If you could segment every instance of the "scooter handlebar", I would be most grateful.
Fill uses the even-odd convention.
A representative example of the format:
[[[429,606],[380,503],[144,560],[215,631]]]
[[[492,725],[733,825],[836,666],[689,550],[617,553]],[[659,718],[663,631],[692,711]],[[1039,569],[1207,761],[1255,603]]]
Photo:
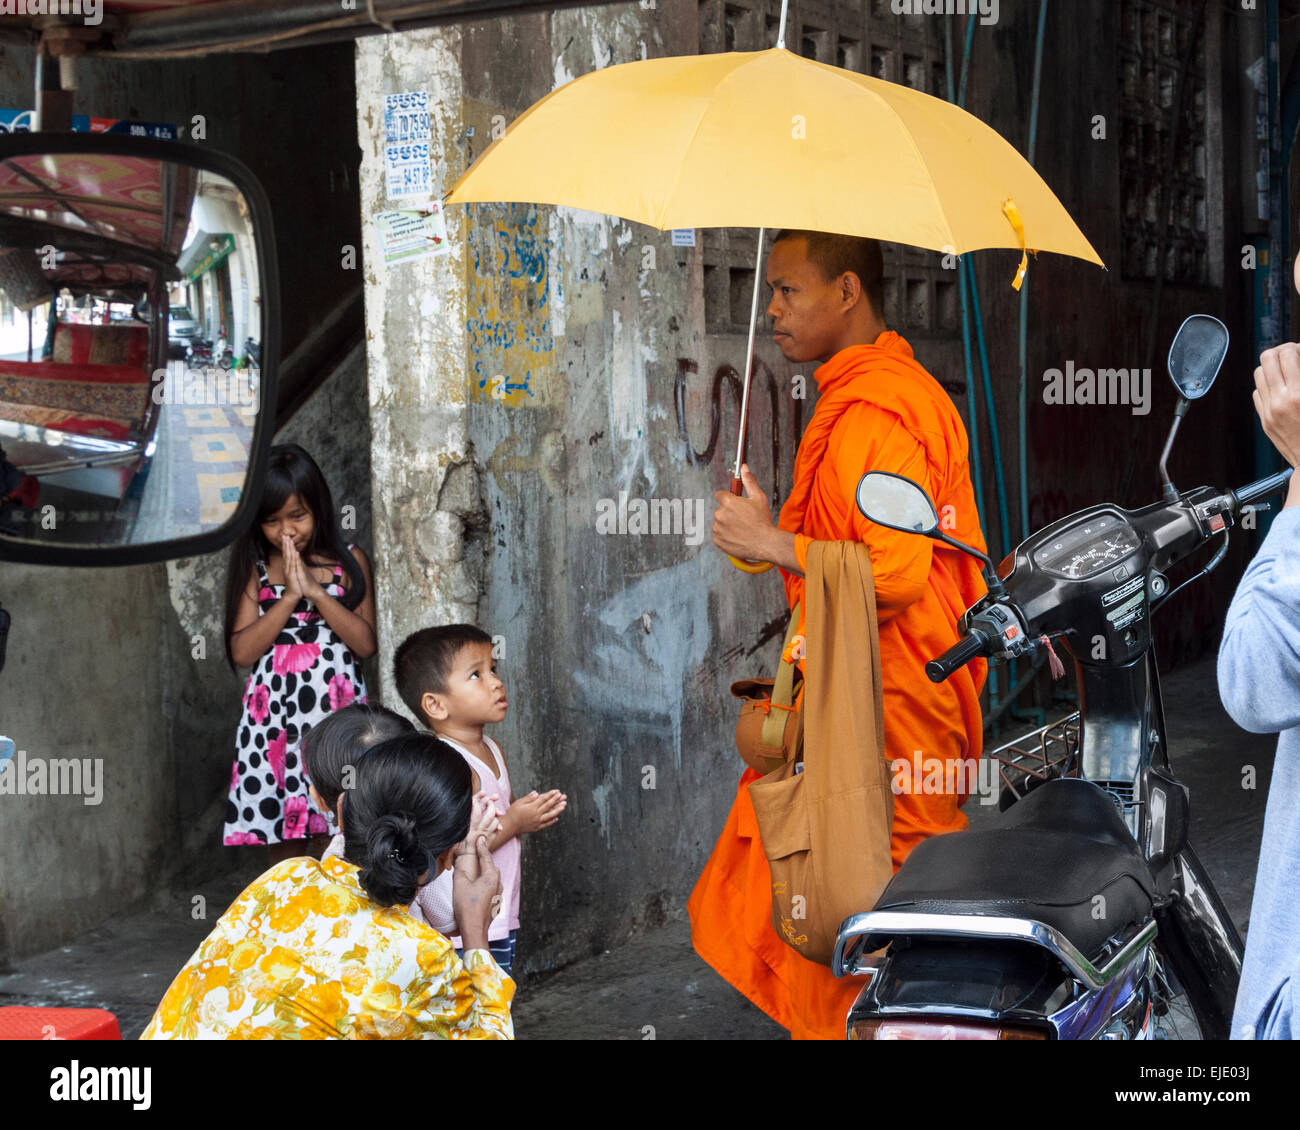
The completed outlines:
[[[940,656],[927,663],[925,669],[927,677],[935,684],[944,682],[959,669],[972,660],[984,654],[987,642],[986,635],[977,629],[973,629],[966,636]]]
[[[1288,484],[1293,472],[1289,469],[1264,478],[1232,492],[1238,511],[1244,506],[1276,493]]]

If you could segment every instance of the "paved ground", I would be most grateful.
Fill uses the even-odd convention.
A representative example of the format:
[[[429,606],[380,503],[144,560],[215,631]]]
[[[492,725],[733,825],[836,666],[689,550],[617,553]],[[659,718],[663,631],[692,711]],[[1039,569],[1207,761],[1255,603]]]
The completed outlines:
[[[721,980],[691,951],[687,924],[679,920],[520,989],[515,1008],[516,1033],[522,1039],[783,1039],[786,1033]],[[1214,687],[1213,656],[1170,677],[1165,684],[1167,722],[1174,769],[1192,788],[1192,841],[1240,929],[1244,931],[1250,904],[1275,738],[1241,733],[1222,711]],[[192,890],[149,911],[126,915],[87,936],[82,942],[18,962],[13,973],[0,977],[0,1004],[54,1004],[105,1007],[117,1014],[126,1038],[140,1033],[169,982],[241,887],[237,881],[226,880],[202,891],[210,911],[207,920],[192,918]],[[968,807],[976,826],[994,818],[996,806]],[[1256,790],[1241,788],[1246,764],[1256,767]]]

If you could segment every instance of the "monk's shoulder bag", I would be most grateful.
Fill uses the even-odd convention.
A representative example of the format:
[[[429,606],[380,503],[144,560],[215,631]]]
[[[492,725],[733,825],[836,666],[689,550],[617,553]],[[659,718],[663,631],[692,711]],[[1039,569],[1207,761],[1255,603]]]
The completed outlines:
[[[803,730],[801,713],[803,681],[795,662],[786,659],[796,634],[800,616],[800,603],[796,603],[790,618],[776,677],[743,679],[732,684],[731,692],[741,703],[735,738],[738,752],[747,765],[765,776],[786,763],[802,760]]]

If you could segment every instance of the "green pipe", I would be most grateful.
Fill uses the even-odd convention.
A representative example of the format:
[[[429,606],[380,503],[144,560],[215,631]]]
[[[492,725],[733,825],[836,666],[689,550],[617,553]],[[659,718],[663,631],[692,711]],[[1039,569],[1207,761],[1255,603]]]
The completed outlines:
[[[998,506],[1000,541],[997,553],[990,552],[990,557],[999,561],[1009,547],[1009,537],[1010,523],[995,402],[992,385],[990,365],[977,283],[973,263],[968,260],[965,264],[969,274],[969,282],[981,370],[982,383],[988,420]]]
[[[1027,352],[1029,280],[1026,276],[1020,292],[1018,339],[1020,377],[1018,395],[1018,457],[1021,540],[1027,539],[1030,533],[1027,449],[1028,352]],[[1040,0],[1040,5],[1036,41],[1027,150],[1027,159],[1032,167],[1035,159],[1048,0]],[[1046,711],[1039,709],[1023,710],[1015,706],[1010,711],[1012,718],[1033,722],[1039,726],[1046,725]],[[1009,678],[1014,686],[1016,680],[1015,665],[1013,660]]]
[[[1028,312],[1028,276],[1020,291],[1019,316],[1019,362],[1020,374],[1018,428],[1018,445],[1020,488],[1021,532],[1022,541],[1030,536],[1027,458],[1027,405],[1028,373],[1027,350]],[[1047,0],[1041,0],[1037,34],[1027,152],[1027,159],[1032,167],[1035,158],[1047,9]]]
[[[967,402],[969,454],[978,519],[982,522],[984,504],[979,453],[978,404],[975,398],[969,303],[964,266],[959,260],[958,268],[963,344],[965,361]],[[949,102],[954,100],[954,72],[952,46],[951,23],[945,20],[945,63]],[[967,37],[966,52],[962,64],[961,90],[963,101],[973,26],[973,21]]]
[[[978,397],[972,352],[971,331],[972,314],[966,260],[959,258],[958,268],[967,395],[969,448],[977,515],[983,527],[985,507],[979,451]],[[967,26],[956,105],[964,109],[977,13],[972,11]],[[995,719],[1001,716],[997,671],[990,666],[986,681],[990,710]],[[953,77],[950,22],[945,20],[946,55],[949,101],[953,96]],[[995,736],[1000,730],[1000,724],[995,722],[994,730]],[[973,282],[973,268],[969,281]]]

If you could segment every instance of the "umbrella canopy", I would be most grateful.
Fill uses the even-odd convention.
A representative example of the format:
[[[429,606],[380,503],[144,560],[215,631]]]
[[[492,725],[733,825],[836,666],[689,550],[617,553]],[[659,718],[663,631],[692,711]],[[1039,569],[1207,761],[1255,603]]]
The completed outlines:
[[[1001,135],[961,108],[910,88],[816,62],[778,47],[767,51],[664,58],[617,65],[580,77],[537,102],[479,157],[448,194],[447,203],[537,201],[614,214],[664,230],[693,227],[784,227],[849,234],[959,254],[990,247],[1054,251],[1103,265],[1095,250],[1033,167]]]

